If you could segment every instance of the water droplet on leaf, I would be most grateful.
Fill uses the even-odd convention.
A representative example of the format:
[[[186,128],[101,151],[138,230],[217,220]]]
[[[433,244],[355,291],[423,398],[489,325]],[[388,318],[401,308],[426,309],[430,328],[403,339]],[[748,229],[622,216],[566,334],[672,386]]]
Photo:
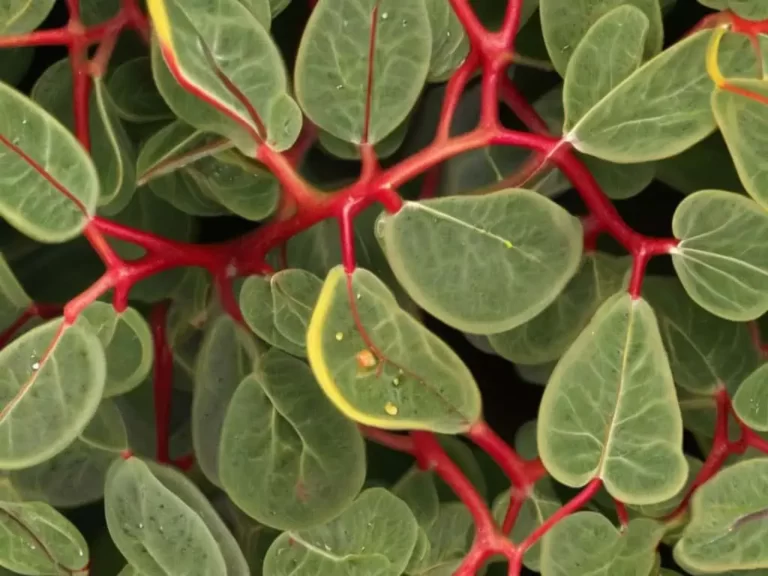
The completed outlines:
[[[359,367],[363,369],[369,369],[375,367],[377,363],[377,359],[373,352],[367,349],[357,352],[356,359]]]
[[[388,415],[392,416],[396,416],[398,414],[399,410],[397,406],[393,403],[388,401],[385,405],[385,411]]]
[[[335,335],[335,339],[338,341],[342,341],[344,337],[344,334],[341,332],[337,332]]]
[[[382,21],[383,20],[387,20],[389,15],[388,16],[388,12],[383,12],[381,16]]]

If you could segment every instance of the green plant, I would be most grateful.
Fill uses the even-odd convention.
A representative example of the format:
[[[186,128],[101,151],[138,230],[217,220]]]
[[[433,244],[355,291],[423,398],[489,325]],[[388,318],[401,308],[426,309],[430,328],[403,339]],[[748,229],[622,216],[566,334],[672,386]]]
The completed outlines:
[[[768,4],[763,0],[700,0],[715,11],[665,49],[663,16],[673,0],[146,0],[67,0],[68,24],[39,30],[56,0],[5,0],[0,7],[0,213],[8,225],[0,231],[0,519],[0,573],[25,574],[410,576],[541,573],[545,576],[768,573],[768,372],[761,336],[768,301],[768,183],[763,155],[768,117]],[[479,388],[462,358],[424,325],[425,313],[468,335],[477,345],[511,361],[529,379],[545,384],[537,419],[519,428],[512,447],[483,420]],[[649,237],[629,227],[612,203],[639,194],[656,178],[685,194],[674,214],[671,237]],[[45,69],[28,92],[11,87],[23,79],[35,46],[64,46],[69,56]],[[531,105],[512,79],[534,68],[549,86]],[[573,187],[586,208],[579,218],[551,199]],[[295,55],[287,27],[272,35],[286,9],[303,32]],[[677,276],[646,274],[651,258],[670,255]],[[76,516],[94,502],[103,520],[90,528]],[[684,454],[684,428],[694,440]]]

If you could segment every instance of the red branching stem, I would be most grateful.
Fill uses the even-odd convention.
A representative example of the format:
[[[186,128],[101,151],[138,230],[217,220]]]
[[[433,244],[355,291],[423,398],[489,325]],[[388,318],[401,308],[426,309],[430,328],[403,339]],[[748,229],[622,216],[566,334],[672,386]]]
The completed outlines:
[[[625,504],[618,500],[614,499],[615,507],[618,519],[622,529],[626,527],[629,523],[629,517],[627,509]]]
[[[559,522],[564,518],[576,512],[585,506],[594,496],[598,492],[602,485],[602,480],[597,477],[588,483],[578,494],[551,516],[528,536],[519,546],[515,560],[516,566],[513,567],[519,572],[520,566],[524,553],[537,542]]]
[[[449,0],[454,11],[464,27],[465,30],[472,46],[477,48],[484,52],[486,47],[487,40],[490,36],[477,17],[469,1],[470,0]]]
[[[524,0],[508,0],[507,4],[507,8],[499,35],[501,45],[508,50],[512,52],[514,39],[519,28]]]
[[[419,200],[426,200],[431,198],[435,198],[438,194],[440,183],[441,174],[438,166],[436,166],[426,172],[419,195]]]
[[[508,535],[512,531],[520,511],[527,498],[527,493],[521,491],[513,487],[510,491],[510,501],[502,525],[502,532]]]
[[[368,439],[381,445],[396,451],[415,455],[415,449],[413,439],[407,435],[398,434],[372,427],[361,425],[359,427],[364,436]]]
[[[171,406],[173,371],[173,359],[171,350],[167,340],[167,320],[170,303],[166,301],[155,304],[150,315],[150,322],[153,338],[154,356],[153,377],[156,435],[156,458],[161,463],[171,463],[169,448]]]
[[[447,82],[445,89],[440,118],[436,134],[435,142],[443,142],[448,140],[453,119],[461,97],[471,77],[478,70],[480,59],[477,51],[473,47],[465,60]]]
[[[68,45],[70,42],[70,32],[65,28],[59,28],[50,30],[39,30],[24,34],[4,36],[0,37],[0,48],[9,48],[39,46]]]
[[[550,134],[549,128],[546,123],[536,111],[532,105],[527,101],[517,89],[509,78],[505,76],[500,80],[499,87],[499,97],[531,132],[538,134],[549,136]]]
[[[525,460],[521,459],[485,422],[481,421],[472,426],[467,434],[470,439],[487,453],[499,466],[509,478],[515,487],[525,490],[538,480],[538,467],[534,470],[529,469]]]

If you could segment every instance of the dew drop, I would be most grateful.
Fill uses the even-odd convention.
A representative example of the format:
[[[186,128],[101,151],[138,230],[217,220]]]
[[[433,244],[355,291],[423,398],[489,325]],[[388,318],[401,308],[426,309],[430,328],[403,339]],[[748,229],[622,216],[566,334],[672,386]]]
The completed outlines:
[[[512,242],[508,240],[504,240],[504,244],[506,247],[507,248],[513,248],[513,246]]]
[[[36,550],[36,546],[34,544],[30,544],[29,547],[30,550]]]
[[[403,28],[407,27],[408,25],[408,21],[404,19],[401,23]]]
[[[335,335],[335,339],[338,341],[342,341],[344,337],[344,334],[341,332],[337,332]]]
[[[28,121],[26,118],[22,120],[22,124],[25,125],[29,122]]]
[[[389,16],[388,12],[383,12],[381,16],[382,21],[383,20],[387,20]]]
[[[139,529],[143,529],[144,528],[144,524],[140,522],[139,524],[138,522],[138,527]]]
[[[325,550],[329,552],[331,551],[331,547],[327,544],[324,544],[324,546]]]
[[[397,406],[393,403],[391,402],[387,402],[384,408],[386,413],[391,416],[395,416],[398,414],[399,410]]]
[[[343,88],[343,84],[338,84],[336,87],[337,90],[342,90]]]
[[[19,137],[15,137],[12,141],[13,146],[14,145],[18,145],[20,143],[20,139]]]
[[[450,38],[451,36],[451,32],[450,30],[446,32],[446,37]]]
[[[359,300],[361,299],[362,295],[359,293],[356,294],[356,299]]]
[[[40,362],[34,357],[31,358],[32,362],[31,367],[32,371],[38,371],[40,368]]]
[[[348,22],[349,21],[345,20],[343,22],[343,26],[345,29],[348,25]]]
[[[401,384],[401,381],[399,377],[395,377],[392,381],[393,386],[397,387],[398,386]]]

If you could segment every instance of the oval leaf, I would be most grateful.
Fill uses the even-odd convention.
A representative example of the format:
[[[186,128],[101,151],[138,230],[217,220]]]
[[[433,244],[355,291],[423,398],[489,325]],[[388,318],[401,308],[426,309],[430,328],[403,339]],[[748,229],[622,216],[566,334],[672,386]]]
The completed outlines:
[[[431,82],[442,82],[448,79],[466,58],[469,52],[469,42],[461,22],[456,15],[449,0],[426,0],[426,7],[428,12],[432,39],[431,58],[427,80]]]
[[[751,428],[760,431],[768,431],[768,364],[764,364],[749,375],[739,388],[733,399],[733,406],[739,418]]]
[[[544,392],[539,413],[537,441],[543,463],[556,480],[571,487],[583,486],[596,477],[602,478],[606,488],[613,497],[629,504],[651,504],[670,498],[680,490],[686,480],[687,466],[682,450],[683,427],[673,380],[653,311],[643,299],[634,300],[627,294],[618,294],[605,302],[582,333],[558,363]]]
[[[169,105],[179,117],[204,129],[211,129],[233,140],[244,153],[252,155],[255,147],[264,142],[277,150],[284,150],[290,147],[298,137],[302,122],[300,110],[287,94],[288,85],[284,66],[278,49],[265,28],[249,9],[237,0],[220,0],[216,6],[215,18],[211,17],[210,4],[204,0],[149,0],[148,6],[162,52],[163,57],[176,78],[182,79],[189,89],[217,109],[236,119],[240,129],[232,134],[226,125],[200,126],[199,119],[184,106],[180,106],[166,96]],[[258,59],[243,58],[242,54],[258,54]]]
[[[78,574],[88,570],[89,554],[87,543],[76,527],[62,515],[50,506],[41,502],[5,502],[0,502],[0,524],[3,528],[0,532],[0,564],[16,573],[27,574]]]
[[[153,364],[154,354],[151,330],[145,319],[134,309],[129,307],[119,314],[112,305],[102,302],[95,302],[84,310],[78,320],[84,328],[91,330],[98,338],[106,353],[107,369],[107,376],[103,394],[106,397],[124,394],[141,384],[149,374]]]
[[[295,73],[296,94],[300,104],[309,118],[322,129],[347,142],[377,144],[401,124],[415,104],[425,83],[430,64],[432,38],[425,0],[411,0],[405,3],[397,0],[319,0],[305,28],[297,57]]]
[[[97,410],[103,392],[106,374],[106,364],[103,350],[97,338],[88,331],[77,325],[63,326],[61,320],[54,320],[31,330],[0,351],[2,409],[0,413],[0,467],[7,469],[25,468],[45,461],[63,450],[82,432]]]
[[[240,306],[245,320],[254,332],[269,343],[294,355],[306,356],[306,334],[310,319],[322,287],[322,281],[311,273],[296,269],[283,270],[270,277],[256,276],[249,277],[243,284],[240,294]]]
[[[692,35],[677,43],[644,65],[605,95],[588,110],[583,110],[580,119],[571,126],[564,137],[580,151],[607,160],[620,163],[644,162],[674,156],[707,136],[715,126],[710,101],[713,85],[705,65],[705,56],[711,33],[706,30]],[[734,34],[724,37],[719,57],[721,69],[733,75],[747,75],[756,67],[746,39]]]
[[[529,320],[544,310],[563,289],[578,268],[581,255],[582,232],[580,223],[560,206],[536,193],[520,189],[511,189],[480,197],[452,197],[419,202],[408,202],[396,214],[380,216],[376,228],[393,272],[412,298],[425,310],[446,323],[463,331],[480,334],[489,334],[509,330]]]
[[[268,551],[264,564],[264,573],[271,576],[344,576],[352,574],[379,574],[394,575],[403,573],[416,543],[417,533],[417,523],[406,504],[382,488],[371,488],[362,493],[351,506],[329,523],[305,530],[287,532],[278,537]]]
[[[207,478],[218,486],[222,486],[219,477],[219,449],[225,415],[235,392],[242,380],[253,371],[255,362],[261,351],[252,335],[242,328],[229,315],[221,315],[213,321],[206,331],[196,362],[194,376],[194,391],[192,409],[192,437],[197,463]]]
[[[480,418],[481,400],[477,386],[470,372],[451,349],[399,307],[393,295],[379,279],[370,272],[358,268],[348,278],[340,265],[331,270],[327,277],[311,320],[307,336],[307,350],[312,369],[325,393],[340,410],[351,419],[367,425],[391,429],[422,429],[440,433],[453,434],[465,431]]]
[[[762,544],[766,539],[768,525],[765,520],[768,503],[768,459],[760,458],[740,462],[725,469],[697,489],[691,501],[691,512],[690,521],[674,550],[675,560],[687,570],[706,573],[768,568],[768,551]]]
[[[575,2],[571,0],[540,0],[540,14],[544,39],[553,65],[562,76],[566,76],[566,71],[570,60],[588,32],[601,17],[623,4],[631,5],[644,14],[649,22],[647,37],[644,42],[643,57],[649,57],[661,51],[663,39],[663,22],[658,0],[589,0]],[[618,56],[613,52],[612,57]]]
[[[71,133],[48,113],[11,87],[0,82],[0,105],[4,111],[0,120],[0,164],[4,167],[0,181],[0,214],[5,220],[27,236],[42,242],[62,242],[78,235],[94,213],[99,196],[98,176],[90,158]],[[50,153],[55,145],[55,154]]]
[[[768,275],[768,215],[763,208],[744,196],[716,190],[704,190],[689,196],[680,203],[675,212],[672,225],[674,236],[681,241],[671,253],[676,272],[687,292],[695,302],[713,314],[732,321],[744,321],[756,319],[768,310],[768,293],[763,289]]]
[[[109,76],[108,86],[119,115],[127,121],[138,123],[145,123],[166,120],[172,120],[174,116],[163,99],[153,81],[151,66],[151,61],[149,57],[140,57],[126,62],[115,68]]]
[[[263,357],[256,372],[241,383],[233,397],[222,427],[219,472],[223,487],[235,504],[261,523],[281,529],[298,529],[329,520],[344,510],[361,489],[365,475],[365,452],[362,437],[354,424],[343,417],[323,395],[306,363],[273,349]]]
[[[116,462],[109,471],[105,491],[105,510],[108,529],[117,547],[130,563],[147,576],[174,576],[182,573],[191,576],[209,576],[213,574],[227,574],[227,569],[223,555],[214,537],[204,521],[184,500],[175,494],[156,477],[145,463],[136,458]]]

